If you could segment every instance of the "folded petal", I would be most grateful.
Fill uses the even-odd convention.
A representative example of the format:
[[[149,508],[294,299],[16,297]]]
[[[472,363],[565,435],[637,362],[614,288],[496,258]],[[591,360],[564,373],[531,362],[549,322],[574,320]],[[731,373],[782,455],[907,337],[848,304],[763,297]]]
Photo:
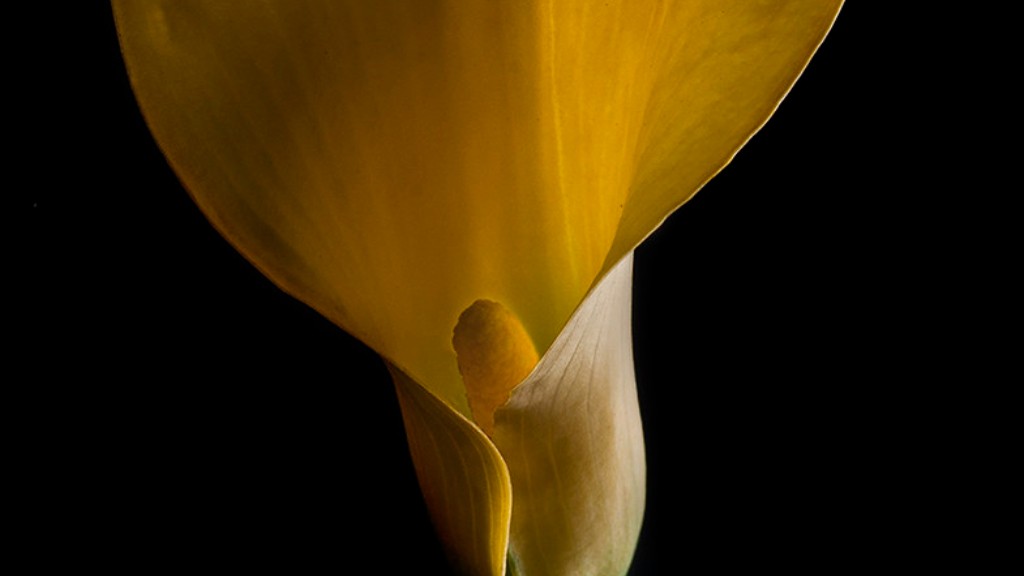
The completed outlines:
[[[492,443],[475,425],[394,366],[389,366],[399,399],[413,461],[422,491],[436,529],[453,564],[461,574],[487,576],[502,576],[505,572],[511,505],[511,487],[506,466]]]
[[[627,572],[641,526],[645,495],[645,470],[644,445],[634,376],[631,333],[632,255],[627,255],[588,296],[530,376],[514,390],[508,403],[496,412],[494,440],[508,465],[513,495],[509,560],[525,575],[559,575],[618,576]]]

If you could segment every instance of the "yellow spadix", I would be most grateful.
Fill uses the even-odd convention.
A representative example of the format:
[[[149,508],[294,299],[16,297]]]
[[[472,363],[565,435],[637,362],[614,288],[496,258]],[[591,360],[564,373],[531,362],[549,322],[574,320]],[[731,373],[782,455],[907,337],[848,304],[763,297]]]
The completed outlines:
[[[115,18],[132,84],[149,127],[185,186],[217,229],[275,283],[372,347],[387,360],[395,379],[420,480],[439,531],[462,572],[501,575],[509,564],[520,574],[617,574],[627,569],[643,510],[643,448],[633,382],[628,323],[631,252],[667,215],[693,195],[770,116],[828,31],[842,0],[518,1],[478,0],[147,0],[113,0]]]

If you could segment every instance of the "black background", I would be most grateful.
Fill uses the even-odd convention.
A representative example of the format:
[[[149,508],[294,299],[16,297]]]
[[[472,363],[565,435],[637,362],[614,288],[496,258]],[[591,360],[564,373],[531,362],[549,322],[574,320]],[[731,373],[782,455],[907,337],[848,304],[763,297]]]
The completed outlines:
[[[266,281],[212,230],[167,166],[141,119],[126,78],[108,5],[77,1],[72,7],[27,9],[6,23],[19,37],[8,59],[9,124],[14,125],[8,197],[15,202],[8,301],[17,342],[6,350],[13,364],[8,391],[10,477],[17,481],[18,541],[40,566],[66,563],[147,572],[162,568],[298,572],[447,574],[447,569],[418,492],[390,379],[375,354]],[[648,509],[632,574],[708,573],[767,567],[803,570],[875,566],[887,554],[937,553],[916,540],[922,525],[943,524],[943,513],[930,506],[930,483],[910,470],[936,450],[936,440],[906,418],[928,408],[928,398],[917,394],[921,363],[936,361],[920,344],[940,340],[951,314],[928,297],[960,250],[970,212],[950,222],[933,210],[949,201],[925,175],[943,171],[941,156],[920,160],[910,151],[932,137],[926,102],[904,89],[931,78],[929,48],[895,40],[906,24],[864,2],[849,2],[811,65],[771,121],[720,175],[637,250],[634,313],[637,372],[648,450]]]

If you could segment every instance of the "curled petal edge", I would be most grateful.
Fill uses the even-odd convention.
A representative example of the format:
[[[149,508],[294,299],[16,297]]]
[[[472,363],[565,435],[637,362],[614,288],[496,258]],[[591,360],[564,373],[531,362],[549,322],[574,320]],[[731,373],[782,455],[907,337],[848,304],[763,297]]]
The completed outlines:
[[[476,425],[390,362],[388,366],[397,392],[411,455],[422,492],[436,530],[452,563],[461,575],[504,576],[512,499],[512,489],[507,468],[497,449]]]
[[[525,574],[578,574],[617,576],[626,573],[632,559],[643,518],[646,481],[645,449],[634,373],[631,324],[632,251],[613,268],[582,303],[533,372],[513,392],[509,402],[496,412],[495,442],[509,467],[514,498],[509,555]]]

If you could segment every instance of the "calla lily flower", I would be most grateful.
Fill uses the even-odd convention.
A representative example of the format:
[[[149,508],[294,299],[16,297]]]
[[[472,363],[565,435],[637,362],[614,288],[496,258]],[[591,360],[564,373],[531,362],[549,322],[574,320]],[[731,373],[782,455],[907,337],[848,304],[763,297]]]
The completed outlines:
[[[386,361],[394,380],[419,481],[438,532],[460,573],[488,575],[625,574],[642,522],[645,494],[644,447],[633,371],[630,326],[632,252],[666,217],[699,190],[769,118],[827,33],[842,0],[512,1],[476,0],[265,0],[260,2],[180,0],[113,0],[115,20],[133,88],[150,129],[185,187],[218,231],[276,284],[376,350]]]

